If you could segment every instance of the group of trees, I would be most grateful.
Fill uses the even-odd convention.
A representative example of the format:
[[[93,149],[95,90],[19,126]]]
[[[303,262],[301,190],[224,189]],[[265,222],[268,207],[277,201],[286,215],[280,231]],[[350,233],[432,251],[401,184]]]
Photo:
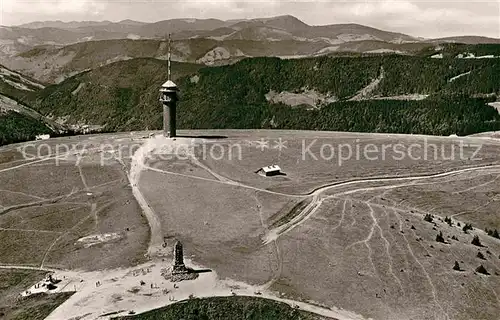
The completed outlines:
[[[467,234],[468,232],[468,230],[473,230],[472,224],[470,224],[466,223],[463,227],[463,229],[462,227],[463,232]]]
[[[456,97],[438,97],[421,101],[394,101],[373,100],[336,102],[317,110],[309,110],[274,104],[247,104],[243,101],[239,104],[218,104],[212,100],[182,101],[179,110],[179,123],[182,128],[270,128],[287,129],[393,133],[447,135],[453,134],[464,135],[486,131],[500,130],[500,116],[496,110],[486,105],[484,99],[474,99],[461,96]]]
[[[486,228],[485,231],[488,235],[498,239],[500,239],[500,235],[497,229],[490,229]]]

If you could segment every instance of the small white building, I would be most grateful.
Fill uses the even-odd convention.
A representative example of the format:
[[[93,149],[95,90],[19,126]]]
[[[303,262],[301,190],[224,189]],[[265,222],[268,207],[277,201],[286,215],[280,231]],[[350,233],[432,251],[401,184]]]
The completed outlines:
[[[37,135],[36,138],[36,140],[46,140],[50,138],[50,135],[48,134],[40,134],[42,135]]]
[[[256,171],[256,173],[266,176],[282,175],[281,174],[281,168],[277,165],[273,165],[275,164],[263,167]]]

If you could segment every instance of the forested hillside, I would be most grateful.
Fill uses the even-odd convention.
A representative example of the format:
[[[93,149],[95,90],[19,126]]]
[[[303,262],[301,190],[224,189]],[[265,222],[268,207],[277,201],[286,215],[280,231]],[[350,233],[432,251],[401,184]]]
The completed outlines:
[[[26,141],[35,139],[36,135],[51,133],[53,132],[43,123],[30,117],[11,111],[9,111],[4,113],[0,112],[0,146],[7,144]]]
[[[275,58],[261,58],[245,59],[233,65],[217,67],[203,67],[191,64],[173,64],[174,78],[180,88],[180,102],[178,110],[178,123],[181,128],[268,128],[438,134],[465,134],[500,129],[500,117],[497,111],[485,103],[495,100],[500,88],[500,59],[468,59],[415,57],[395,55],[382,55],[369,57],[326,57],[286,60]],[[116,63],[72,77],[58,85],[50,86],[40,92],[35,108],[43,114],[59,117],[70,115],[70,122],[84,122],[90,124],[105,124],[109,130],[161,129],[161,107],[158,101],[158,88],[166,80],[166,62],[153,59],[134,59]],[[328,97],[327,102],[293,106],[270,100],[266,96],[272,91],[295,97],[311,96]],[[425,95],[425,100],[394,100],[399,96],[412,94]],[[372,86],[360,101],[347,101],[368,85]]]
[[[118,62],[105,67],[83,73],[68,79],[57,85],[51,85],[39,93],[38,101],[34,108],[43,114],[58,117],[69,116],[68,123],[76,123],[80,121],[90,124],[106,124],[109,130],[133,130],[141,128],[155,129],[161,127],[161,116],[162,108],[159,102],[159,88],[167,80],[167,62],[148,58]],[[173,63],[172,77],[175,81],[180,77],[197,72],[201,65],[182,63]]]
[[[0,94],[11,98],[17,101],[21,102],[25,104],[30,104],[34,103],[36,96],[36,92],[44,87],[42,84],[26,76],[14,71],[8,69],[1,65],[0,66]]]

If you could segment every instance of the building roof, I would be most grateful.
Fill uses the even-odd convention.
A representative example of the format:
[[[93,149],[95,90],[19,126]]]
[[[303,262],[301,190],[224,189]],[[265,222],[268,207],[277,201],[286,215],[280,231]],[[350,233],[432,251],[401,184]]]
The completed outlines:
[[[177,87],[175,83],[173,81],[169,80],[165,82],[162,86],[164,88],[170,88]]]
[[[281,168],[277,165],[272,165],[263,167],[262,166],[262,170],[267,173],[268,172],[281,171]]]

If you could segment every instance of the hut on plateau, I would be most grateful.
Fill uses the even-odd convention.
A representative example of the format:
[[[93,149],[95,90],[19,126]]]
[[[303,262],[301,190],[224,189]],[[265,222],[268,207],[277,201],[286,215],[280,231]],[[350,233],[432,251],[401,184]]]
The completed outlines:
[[[275,164],[267,166],[266,166],[259,169],[255,172],[257,173],[264,176],[268,176],[283,175],[282,171],[281,173],[281,168],[277,165],[273,165]]]

